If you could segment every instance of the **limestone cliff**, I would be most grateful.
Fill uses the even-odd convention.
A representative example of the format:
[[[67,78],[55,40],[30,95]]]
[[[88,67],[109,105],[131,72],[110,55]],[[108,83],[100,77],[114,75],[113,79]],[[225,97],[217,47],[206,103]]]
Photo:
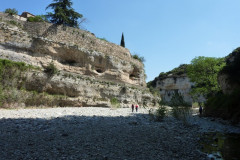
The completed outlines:
[[[50,23],[36,22],[26,22],[18,20],[13,17],[0,12],[0,58],[23,62],[40,67],[41,71],[27,73],[27,83],[26,88],[29,90],[36,90],[40,92],[45,92],[53,94],[63,94],[69,96],[69,99],[74,102],[74,106],[109,106],[110,99],[117,98],[122,105],[128,105],[132,103],[136,103],[148,105],[153,105],[157,99],[151,95],[146,87],[144,71],[144,67],[142,63],[132,57],[128,49],[122,47],[97,38],[92,33],[78,29],[64,26],[58,26]],[[43,71],[51,62],[59,70],[58,74],[50,76]]]
[[[166,73],[162,73],[151,82],[150,82],[152,86],[153,87],[158,90],[160,94],[162,99],[167,102],[169,102],[174,94],[177,92],[183,96],[184,101],[191,104],[193,100],[190,94],[191,89],[194,85],[194,83],[190,81],[186,74],[186,69],[187,65],[183,64],[185,65],[181,65],[178,67],[173,69],[173,70]]]

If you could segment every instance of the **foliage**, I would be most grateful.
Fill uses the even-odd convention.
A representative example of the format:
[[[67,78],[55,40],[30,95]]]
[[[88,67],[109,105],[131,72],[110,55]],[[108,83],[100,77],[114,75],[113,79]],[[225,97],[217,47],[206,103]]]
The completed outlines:
[[[124,34],[122,32],[122,36],[120,46],[125,47]]]
[[[120,107],[120,104],[117,98],[113,97],[115,98],[111,98],[110,102],[113,107]]]
[[[44,71],[50,75],[53,75],[57,73],[58,71],[56,67],[52,61],[45,69]]]
[[[17,15],[18,13],[18,12],[14,7],[13,9],[9,8],[4,11],[4,12],[9,14],[10,15]]]
[[[4,107],[9,108],[15,105],[15,107],[19,105],[18,104],[22,103],[26,105],[27,106],[38,106],[42,105],[49,106],[60,106],[64,105],[64,97],[60,95],[49,95],[46,93],[39,93],[35,91],[27,91],[25,88],[26,76],[26,72],[31,69],[32,71],[38,68],[26,64],[22,62],[15,62],[8,60],[4,59],[0,59],[0,107]]]
[[[185,101],[184,100],[182,95],[176,90],[175,91],[171,98],[170,102],[166,103],[170,106],[173,107],[180,107],[178,106],[185,107],[189,107],[192,105],[190,104]]]
[[[38,15],[34,17],[29,17],[28,16],[27,21],[32,22],[42,22],[47,21],[46,16],[42,15]]]
[[[221,69],[225,66],[224,58],[203,57],[202,56],[198,57],[197,57],[192,60],[190,65],[187,68],[187,75],[190,79],[191,81],[195,83],[194,88],[192,88],[191,94],[195,99],[200,95],[204,96],[207,100],[207,97],[212,96],[214,96],[220,89],[217,79],[218,74]]]
[[[7,23],[12,25],[19,26],[19,25],[16,21],[12,20],[8,21],[7,22]]]
[[[147,87],[148,87],[150,92],[155,96],[156,96],[160,97],[160,93],[159,90],[154,88],[150,85],[149,84],[148,82]]]
[[[20,62],[13,62],[9,60],[4,59],[0,59],[0,83],[2,88],[4,89],[8,87],[16,87],[19,83],[20,85],[19,81],[21,80],[22,76],[22,71],[28,70],[26,69],[30,67],[25,64],[26,63]]]
[[[152,109],[149,110],[149,115],[151,119],[152,120],[160,122],[164,120],[163,119],[167,116],[167,111],[168,111],[165,105],[166,104],[161,102],[163,101],[159,101],[159,104],[161,106],[157,109],[156,110]]]
[[[226,61],[226,66],[224,67],[223,68],[220,72],[220,73],[227,74],[229,78],[229,83],[233,83],[238,84],[240,85],[240,47],[236,49],[231,53],[231,54],[227,56]]]
[[[156,111],[156,121],[161,121],[166,117],[167,109],[165,106],[160,106]]]
[[[169,103],[167,104],[172,107],[172,112],[171,110],[173,117],[175,117],[177,119],[182,121],[183,123],[187,125],[188,124],[188,120],[191,114],[191,107],[190,109],[191,104],[189,104],[186,102],[184,100],[182,95],[176,91],[173,95]]]
[[[236,88],[231,94],[224,94],[221,92],[220,92],[215,96],[208,99],[205,105],[205,114],[208,116],[212,116],[221,117],[225,119],[230,119],[234,121],[235,122],[240,122],[240,100],[239,102],[240,96],[240,88]]]
[[[133,57],[133,58],[143,63],[145,62],[145,58],[141,56],[137,55],[139,54],[135,54],[131,56]]]
[[[83,15],[77,12],[76,13],[72,7],[71,7],[73,3],[72,4],[71,0],[53,0],[54,3],[49,4],[46,8],[47,9],[51,8],[52,10],[53,8],[54,13],[50,12],[48,12],[47,17],[50,21],[50,22],[54,23],[58,25],[65,25],[67,26],[79,28],[79,24],[78,19],[82,18],[83,16]]]
[[[10,103],[14,102],[19,101],[22,99],[23,95],[19,94],[18,89],[22,88],[25,84],[25,80],[23,72],[27,70],[27,69],[31,67],[25,64],[26,63],[19,62],[15,62],[8,60],[4,59],[0,59],[0,105],[2,105],[5,103]]]
[[[188,71],[187,70],[188,65],[186,64],[182,64],[177,67],[168,72],[164,73],[166,72],[161,72],[158,77],[158,78],[162,79],[160,78],[164,78],[169,75],[176,76],[184,74]]]

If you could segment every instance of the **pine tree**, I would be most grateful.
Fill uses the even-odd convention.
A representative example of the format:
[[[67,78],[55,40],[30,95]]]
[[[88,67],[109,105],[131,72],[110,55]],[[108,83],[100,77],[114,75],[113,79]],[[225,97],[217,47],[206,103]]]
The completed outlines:
[[[122,36],[120,45],[123,47],[125,47],[124,34],[122,32]]]
[[[50,12],[47,14],[47,18],[51,21],[50,22],[60,25],[62,24],[68,26],[72,27],[76,27],[79,28],[79,26],[78,19],[83,17],[83,15],[77,12],[76,13],[72,7],[71,7],[73,3],[72,4],[71,0],[52,0],[56,3],[52,3],[47,6],[46,9],[48,9],[50,8],[54,10],[54,13]]]

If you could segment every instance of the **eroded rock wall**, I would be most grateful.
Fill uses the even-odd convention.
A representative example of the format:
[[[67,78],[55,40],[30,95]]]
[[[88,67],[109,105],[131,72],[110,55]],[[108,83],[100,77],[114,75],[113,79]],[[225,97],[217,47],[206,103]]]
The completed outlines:
[[[190,80],[184,73],[183,75],[175,76],[167,76],[164,78],[159,78],[156,83],[156,87],[159,91],[162,98],[163,99],[167,102],[169,102],[174,94],[177,92],[182,95],[184,100],[189,103],[192,103],[192,98],[190,94],[191,88],[194,84],[195,83],[190,82]]]
[[[66,95],[73,106],[111,106],[110,101],[113,98],[117,98],[120,103],[124,106],[128,106],[133,103],[148,106],[152,106],[157,103],[158,98],[154,97],[146,87],[143,64],[132,57],[128,49],[122,47],[97,38],[93,34],[89,32],[69,27],[62,26],[58,26],[48,23],[33,23],[20,21],[3,13],[0,13],[0,58],[23,62],[40,68],[39,72],[28,72],[26,87],[29,90],[36,90],[39,92],[46,92],[52,94],[57,94]],[[58,74],[50,75],[43,71],[52,62],[58,70]]]
[[[0,24],[0,41],[2,57],[12,56],[8,55],[7,51],[11,51],[25,54],[39,63],[45,65],[47,59],[57,61],[55,62],[60,64],[58,65],[59,69],[66,69],[66,67],[60,68],[61,65],[66,66],[70,66],[70,68],[75,68],[75,72],[78,72],[82,74],[94,76],[104,79],[108,79],[136,85],[146,86],[144,72],[143,64],[131,57],[129,50],[118,45],[113,44],[97,38],[91,33],[89,32],[74,28],[62,26],[58,26],[53,24],[40,22],[39,23],[23,22],[19,21],[13,17],[12,17],[2,13],[0,15],[1,19]]]

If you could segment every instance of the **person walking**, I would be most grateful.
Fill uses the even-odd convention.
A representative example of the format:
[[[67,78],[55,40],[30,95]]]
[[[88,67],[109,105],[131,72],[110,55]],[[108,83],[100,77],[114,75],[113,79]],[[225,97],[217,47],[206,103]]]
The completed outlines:
[[[131,108],[132,106],[132,112],[134,112],[134,104],[132,104]]]
[[[199,104],[199,111],[201,117],[202,115],[202,109],[203,111],[201,104]]]
[[[137,113],[138,111],[138,107],[140,106],[137,105],[135,107]]]

